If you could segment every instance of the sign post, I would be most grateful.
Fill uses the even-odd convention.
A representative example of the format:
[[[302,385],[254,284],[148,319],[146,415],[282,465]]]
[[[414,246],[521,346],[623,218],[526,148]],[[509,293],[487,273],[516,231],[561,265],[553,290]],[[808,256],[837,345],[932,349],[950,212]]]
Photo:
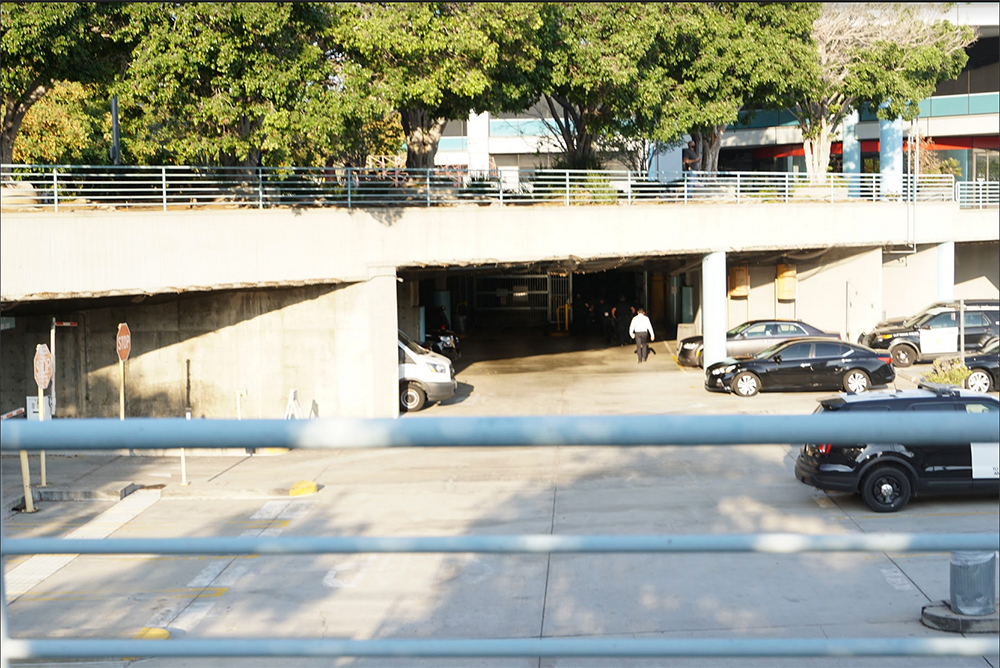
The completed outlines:
[[[120,420],[125,420],[125,394],[124,363],[129,357],[131,346],[131,334],[127,323],[119,323],[116,338],[116,349],[119,360],[120,382],[119,392],[120,414]]]
[[[38,390],[39,422],[44,421],[44,390],[49,384],[52,373],[52,357],[46,344],[37,344],[33,363],[33,374]],[[30,472],[27,452],[22,450],[20,454],[20,460],[26,512],[35,512],[30,482]],[[45,459],[44,450],[41,454],[41,485],[46,486]]]

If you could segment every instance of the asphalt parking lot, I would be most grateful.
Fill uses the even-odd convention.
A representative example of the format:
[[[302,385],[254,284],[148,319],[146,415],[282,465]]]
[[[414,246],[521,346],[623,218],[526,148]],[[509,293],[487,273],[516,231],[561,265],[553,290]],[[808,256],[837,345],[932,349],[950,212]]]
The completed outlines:
[[[434,554],[313,555],[289,557],[76,557],[54,569],[24,557],[6,560],[12,636],[132,637],[143,628],[165,628],[172,637],[537,638],[952,638],[919,622],[923,606],[949,597],[949,554],[903,553],[538,555]],[[999,517],[997,498],[921,498],[891,516],[873,513],[854,495],[822,493],[797,482],[792,474],[796,450],[787,444],[753,446],[468,448],[329,451],[295,451],[273,456],[188,457],[186,486],[182,486],[177,458],[49,456],[52,484],[83,490],[145,485],[120,503],[107,498],[41,503],[38,513],[7,516],[6,535],[31,536],[103,531],[112,536],[345,535],[608,534],[963,532],[996,531]],[[764,393],[749,399],[704,391],[701,371],[676,366],[669,345],[658,341],[648,364],[639,365],[630,349],[540,334],[515,338],[495,334],[466,338],[458,373],[459,393],[448,401],[402,418],[407,420],[460,415],[809,413],[826,393]],[[282,666],[484,666],[556,668],[611,666],[783,666],[983,667],[1000,665],[996,656],[978,657],[914,657],[591,659],[297,659]],[[271,666],[274,660],[145,659],[141,666]],[[3,457],[4,490],[18,485],[16,456]],[[301,479],[317,482],[316,495],[290,498],[289,488]],[[116,660],[87,663],[104,668],[129,663]]]

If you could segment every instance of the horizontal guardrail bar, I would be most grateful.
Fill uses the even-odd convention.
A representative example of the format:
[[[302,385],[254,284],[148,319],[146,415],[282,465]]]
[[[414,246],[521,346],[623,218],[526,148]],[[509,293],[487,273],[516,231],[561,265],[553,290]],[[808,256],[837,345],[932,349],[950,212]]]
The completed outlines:
[[[895,443],[911,445],[1000,441],[1000,425],[995,414],[927,413],[839,415],[835,412],[809,415],[694,415],[566,416],[417,418],[407,420],[331,418],[308,420],[186,420],[181,418],[63,419],[39,423],[31,420],[11,420],[0,422],[0,451],[69,449],[84,450],[191,448],[239,448],[274,447],[328,449],[410,447],[560,446],[724,445],[728,444],[823,443],[847,445],[859,443]]]
[[[304,638],[174,639],[167,641],[95,639],[4,640],[4,652],[9,659],[50,658],[100,658],[130,656],[189,657],[510,657],[695,657],[940,656],[996,656],[997,646],[995,638],[957,637],[953,638],[729,639],[542,638],[518,639],[384,639],[362,640]]]
[[[570,553],[665,553],[742,552],[780,554],[811,552],[937,552],[957,550],[994,551],[1000,549],[1000,533],[959,533],[925,534],[893,533],[820,535],[776,533],[770,534],[614,535],[523,535],[360,537],[299,536],[273,537],[234,537],[102,539],[4,538],[2,546],[3,556],[42,554],[145,554],[168,555],[198,554],[213,555],[276,555],[344,553],[484,553],[507,554]]]

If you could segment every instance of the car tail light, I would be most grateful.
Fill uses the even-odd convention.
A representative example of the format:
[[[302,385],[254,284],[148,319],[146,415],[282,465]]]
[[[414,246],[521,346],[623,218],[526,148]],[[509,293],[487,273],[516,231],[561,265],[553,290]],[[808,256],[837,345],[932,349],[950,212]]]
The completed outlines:
[[[832,444],[823,444],[814,446],[819,454],[827,454],[831,451]]]
[[[878,356],[878,359],[882,362],[886,364],[891,364],[892,362],[892,357],[890,356]]]

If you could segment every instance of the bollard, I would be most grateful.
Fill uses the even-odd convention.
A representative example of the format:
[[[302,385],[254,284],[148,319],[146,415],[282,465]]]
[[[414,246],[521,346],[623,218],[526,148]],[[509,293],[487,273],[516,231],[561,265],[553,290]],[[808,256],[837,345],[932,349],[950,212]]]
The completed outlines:
[[[956,613],[966,615],[990,615],[996,610],[996,598],[995,593],[997,561],[996,552],[953,551],[951,555],[950,568],[950,608]]]

